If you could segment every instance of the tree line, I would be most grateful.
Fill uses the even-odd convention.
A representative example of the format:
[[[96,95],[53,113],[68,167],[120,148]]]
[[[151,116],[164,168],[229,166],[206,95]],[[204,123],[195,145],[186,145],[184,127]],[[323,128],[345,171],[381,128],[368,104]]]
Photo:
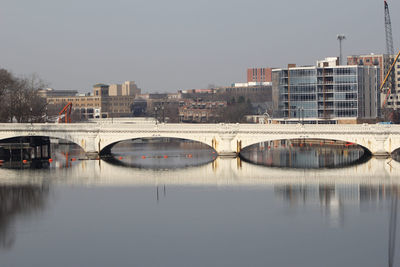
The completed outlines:
[[[38,89],[46,87],[45,86],[44,82],[40,80],[37,75],[32,75],[28,77],[17,77],[6,69],[0,68],[0,122],[20,122],[18,123],[27,122],[44,122],[46,118],[46,100],[38,95]]]

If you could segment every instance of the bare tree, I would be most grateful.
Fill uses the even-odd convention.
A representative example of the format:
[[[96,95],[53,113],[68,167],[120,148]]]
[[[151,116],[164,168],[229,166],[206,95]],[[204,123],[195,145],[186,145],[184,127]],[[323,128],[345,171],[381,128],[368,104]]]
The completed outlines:
[[[39,79],[37,75],[32,75],[28,77],[24,78],[15,77],[12,73],[4,69],[0,69],[0,122],[10,122],[14,121],[21,122],[39,122],[43,121],[46,107],[46,101],[38,95],[37,90],[44,87],[45,85],[43,81]]]

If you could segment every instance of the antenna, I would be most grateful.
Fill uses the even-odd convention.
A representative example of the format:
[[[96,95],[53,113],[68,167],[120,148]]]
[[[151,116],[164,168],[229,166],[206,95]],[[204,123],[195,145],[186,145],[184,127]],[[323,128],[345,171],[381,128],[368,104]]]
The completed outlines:
[[[342,56],[342,41],[346,39],[345,35],[343,34],[338,34],[337,36],[337,40],[339,40],[340,58],[339,56],[339,65],[342,65],[343,61]]]

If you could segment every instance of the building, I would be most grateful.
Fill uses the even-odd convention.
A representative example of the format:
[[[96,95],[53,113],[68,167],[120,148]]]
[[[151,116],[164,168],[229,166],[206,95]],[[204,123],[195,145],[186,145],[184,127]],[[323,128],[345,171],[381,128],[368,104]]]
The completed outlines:
[[[141,89],[137,87],[137,86],[134,81],[126,81],[122,84],[111,84],[109,87],[109,96],[136,96],[140,94],[141,93]]]
[[[111,84],[109,87],[109,96],[121,96],[122,94],[122,85],[120,84]]]
[[[140,89],[132,82],[125,82],[125,91],[124,90],[124,86],[116,84],[110,86],[106,84],[98,83],[93,86],[93,95],[85,95],[63,96],[59,95],[46,97],[48,105],[64,106],[67,103],[71,102],[73,106],[73,110],[79,110],[82,119],[99,118],[128,117],[132,115],[132,105],[135,99],[135,93],[140,92]],[[130,93],[124,95],[124,92]]]
[[[243,84],[237,83],[232,86],[228,87],[223,87],[215,89],[215,92],[217,99],[222,99],[229,100],[233,99],[238,100],[239,98],[243,98],[253,103],[266,102],[272,102],[272,83],[262,82],[264,83],[256,83],[256,85],[252,85],[251,83]]]
[[[227,107],[227,101],[206,101],[189,99],[179,101],[179,122],[196,123],[211,123],[220,122],[220,118],[223,110]]]
[[[247,82],[271,82],[272,80],[272,68],[251,68],[247,69]]]
[[[382,54],[370,54],[368,55],[355,55],[347,57],[347,65],[372,66],[378,66],[380,69],[380,81],[383,81],[388,71],[388,68],[383,68],[389,64],[395,59],[396,55],[389,56]],[[395,65],[393,72],[394,72],[393,80],[393,86],[394,90],[392,90],[387,100],[387,107],[392,108],[400,108],[400,59]],[[387,85],[383,88],[381,96],[381,106],[385,100],[388,87],[388,83],[385,84]]]
[[[137,87],[137,86],[134,81],[127,81],[122,84],[122,95],[125,96],[135,96],[140,94],[141,93],[141,89]]]
[[[273,118],[278,118],[278,123],[297,123],[301,121],[305,123],[352,123],[372,121],[376,120],[380,113],[380,95],[379,91],[380,73],[379,66],[339,65],[337,58],[328,58],[322,61],[318,61],[315,66],[297,67],[292,64],[286,68],[273,70],[273,98],[275,114]]]
[[[38,89],[37,91],[39,96],[46,98],[49,97],[75,96],[78,94],[78,91],[74,90],[55,90],[52,88],[48,88],[44,89]]]

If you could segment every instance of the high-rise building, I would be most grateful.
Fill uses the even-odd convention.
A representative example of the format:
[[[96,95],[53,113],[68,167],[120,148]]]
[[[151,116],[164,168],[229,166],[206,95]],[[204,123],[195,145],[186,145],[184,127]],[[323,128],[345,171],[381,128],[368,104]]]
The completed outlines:
[[[363,120],[374,120],[379,116],[380,110],[380,99],[379,86],[380,78],[378,66],[338,65],[337,58],[329,58],[317,62],[316,66],[304,67],[298,67],[289,64],[288,68],[273,70],[272,80],[273,82],[273,100],[276,113],[275,116],[281,119],[281,123],[296,123],[300,121],[307,123],[356,123]]]
[[[395,55],[390,55],[392,56],[381,54],[371,54],[367,55],[355,55],[347,57],[347,65],[374,66],[379,66],[380,70],[380,81],[383,81],[389,69],[384,66],[388,66],[388,62],[393,62]],[[394,79],[392,87],[392,91],[387,100],[386,107],[392,108],[396,108],[400,107],[400,60],[394,65]],[[385,99],[388,88],[388,82],[381,92],[381,106]]]
[[[96,83],[98,84],[93,85],[93,90],[94,96],[109,96],[109,85],[100,83]]]
[[[257,83],[266,82],[271,82],[272,68],[251,68],[247,69],[247,82],[259,82]]]
[[[137,95],[141,93],[141,89],[137,87],[137,86],[134,81],[127,81],[122,84],[122,95],[131,96]]]
[[[141,89],[137,87],[137,86],[134,81],[127,81],[122,84],[111,84],[109,87],[109,95],[112,96],[136,96],[140,94],[141,93]]]
[[[122,85],[120,84],[111,84],[109,87],[109,96],[121,96],[122,94]]]

